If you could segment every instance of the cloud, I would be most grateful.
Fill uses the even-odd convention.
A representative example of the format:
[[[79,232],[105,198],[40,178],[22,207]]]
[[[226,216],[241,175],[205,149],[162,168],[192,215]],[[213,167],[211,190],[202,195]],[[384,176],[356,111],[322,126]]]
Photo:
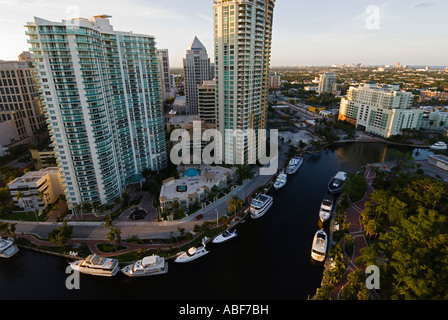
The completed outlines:
[[[412,6],[412,7],[417,8],[424,7],[428,7],[433,6],[433,4],[429,2],[419,2],[421,3],[417,3]]]

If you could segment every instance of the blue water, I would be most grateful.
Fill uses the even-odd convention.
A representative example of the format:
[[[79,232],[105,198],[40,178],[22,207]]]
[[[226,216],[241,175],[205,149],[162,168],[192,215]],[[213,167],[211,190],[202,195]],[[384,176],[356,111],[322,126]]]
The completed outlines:
[[[199,175],[199,171],[193,168],[189,168],[191,169],[187,169],[184,173],[184,175],[190,177],[194,177]]]

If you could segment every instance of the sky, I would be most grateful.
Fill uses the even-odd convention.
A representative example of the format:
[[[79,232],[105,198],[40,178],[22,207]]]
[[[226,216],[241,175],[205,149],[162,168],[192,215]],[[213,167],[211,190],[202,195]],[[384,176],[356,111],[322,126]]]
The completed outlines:
[[[393,65],[397,62],[408,65],[448,66],[448,0],[391,0],[387,1],[369,0],[276,0],[274,15],[271,66],[326,65],[360,63],[367,65]],[[78,17],[88,18],[102,13],[113,17],[109,19],[115,30],[154,35],[158,48],[168,49],[171,67],[177,68],[182,66],[182,58],[196,35],[205,46],[213,63],[213,0],[38,0],[0,0],[0,60],[16,60],[19,53],[29,49],[24,25],[36,17],[59,22],[63,19]]]

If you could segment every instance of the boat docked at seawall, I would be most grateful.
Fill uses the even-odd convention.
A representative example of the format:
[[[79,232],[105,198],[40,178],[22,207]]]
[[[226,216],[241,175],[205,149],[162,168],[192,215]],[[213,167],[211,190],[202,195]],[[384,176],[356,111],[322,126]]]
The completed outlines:
[[[288,174],[295,174],[302,165],[303,163],[303,158],[301,157],[296,157],[290,160],[286,170],[287,175]]]
[[[329,192],[333,194],[341,192],[343,184],[347,178],[347,173],[342,171],[340,171],[331,179],[328,185],[328,188]]]
[[[174,261],[174,262],[179,263],[184,263],[192,261],[197,259],[211,252],[206,249],[205,244],[200,245],[202,246],[196,247],[192,247],[186,251],[181,253]]]
[[[272,206],[273,202],[273,197],[263,194],[259,194],[257,197],[252,200],[250,207],[251,216],[254,220],[255,219],[262,217],[269,209]]]
[[[436,143],[430,146],[430,149],[435,150],[447,150],[448,148],[447,144],[444,142],[439,141],[439,142]]]
[[[0,258],[9,258],[15,255],[19,250],[17,246],[12,239],[5,239],[0,237]]]
[[[115,276],[120,269],[117,259],[107,258],[100,256],[96,254],[91,254],[86,258],[82,260],[77,260],[73,262],[69,263],[72,269],[80,272],[86,274],[109,277]]]
[[[168,272],[168,264],[163,257],[160,257],[156,255],[151,255],[153,256],[149,256],[142,258],[144,259],[139,260],[132,264],[126,266],[121,269],[121,272],[128,276],[133,277],[139,277],[157,275],[164,274]]]
[[[211,242],[216,244],[218,243],[222,243],[227,241],[237,236],[237,234],[236,230],[232,231],[228,230],[226,230],[221,234],[219,235]]]
[[[325,195],[320,207],[319,216],[320,220],[323,222],[327,221],[331,216],[331,212],[333,208],[334,198],[332,195]]]
[[[287,174],[286,174],[283,172],[281,172],[278,176],[274,184],[274,188],[277,190],[278,190],[285,186],[287,182]]]
[[[322,230],[318,230],[315,234],[313,241],[311,253],[311,258],[316,261],[321,262],[325,260],[326,252],[327,248],[328,240],[327,234]]]

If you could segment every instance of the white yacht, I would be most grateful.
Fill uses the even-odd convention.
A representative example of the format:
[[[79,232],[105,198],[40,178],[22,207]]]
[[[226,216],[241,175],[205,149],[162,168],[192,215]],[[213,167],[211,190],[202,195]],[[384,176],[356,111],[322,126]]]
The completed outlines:
[[[312,247],[311,254],[312,259],[321,262],[325,260],[326,253],[328,240],[326,233],[322,230],[318,230],[315,234]]]
[[[286,173],[289,174],[295,174],[302,165],[303,163],[303,158],[301,157],[296,157],[292,159],[291,159],[288,165]]]
[[[282,171],[278,176],[274,184],[274,188],[277,190],[281,189],[282,187],[286,185],[287,179],[287,174],[286,174]]]
[[[255,219],[262,217],[268,210],[272,205],[273,203],[273,197],[263,194],[259,194],[257,197],[252,200],[250,207],[251,216],[254,220]]]
[[[17,246],[14,242],[14,241],[9,239],[5,239],[0,237],[0,258],[9,258],[15,255],[19,250]]]
[[[327,221],[330,218],[332,209],[333,209],[334,197],[330,195],[326,195],[322,201],[319,213],[320,220],[323,222]]]
[[[448,148],[447,144],[444,142],[439,141],[439,142],[436,143],[430,146],[430,149],[435,150],[447,150]]]
[[[181,253],[175,260],[174,262],[180,263],[184,263],[192,261],[205,255],[211,251],[206,250],[205,246],[203,243],[201,246],[197,247],[192,247],[186,251]]]
[[[120,270],[117,259],[107,258],[102,257],[96,254],[90,254],[86,259],[82,260],[77,260],[73,262],[69,263],[72,269],[86,274],[102,276],[110,277],[116,275],[119,270]]]
[[[230,230],[225,230],[225,231],[214,239],[213,239],[212,243],[222,243],[227,241],[237,236],[237,233],[235,229],[232,233]]]
[[[148,256],[142,259],[137,261],[133,264],[128,265],[121,269],[124,274],[131,277],[138,277],[156,275],[164,274],[168,272],[168,264],[163,257],[160,257],[156,255]]]
[[[340,171],[331,179],[328,185],[328,189],[330,193],[338,193],[341,191],[343,184],[347,178],[347,173],[345,172]]]

